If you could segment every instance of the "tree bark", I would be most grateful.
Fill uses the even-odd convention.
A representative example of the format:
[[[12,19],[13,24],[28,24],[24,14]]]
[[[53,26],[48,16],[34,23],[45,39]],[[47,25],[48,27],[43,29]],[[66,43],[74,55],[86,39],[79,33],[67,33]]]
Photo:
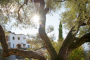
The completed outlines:
[[[43,40],[44,44],[45,47],[50,55],[51,60],[59,60],[56,52],[50,41],[50,40],[47,35],[45,31],[45,27],[46,19],[46,13],[49,11],[45,11],[49,9],[48,8],[44,9],[44,5],[42,5],[46,2],[42,1],[40,4],[40,8],[39,12],[40,16],[40,20],[39,25],[40,23],[39,28],[39,34],[41,39]]]
[[[74,36],[72,32],[73,32],[74,27],[72,27],[72,28],[69,32],[61,47],[58,54],[59,58],[59,59],[63,60],[67,60],[68,59],[68,55],[69,47],[71,44],[74,38]]]
[[[73,41],[69,48],[72,49],[78,48],[80,46],[86,42],[90,42],[90,33],[88,33],[84,35],[79,39],[75,40],[75,42]]]
[[[50,41],[42,27],[40,27],[39,30],[39,34],[44,43],[45,48],[47,49],[49,54],[50,54],[51,60],[58,60],[58,58],[57,54]]]
[[[88,33],[84,35],[79,39],[80,38],[75,38],[75,35],[72,33],[74,28],[72,28],[70,32],[68,34],[62,45],[58,54],[59,58],[59,59],[63,60],[67,60],[68,58],[68,54],[73,50],[77,48],[82,45],[82,44],[86,42],[90,42],[90,33]],[[76,34],[76,33],[75,32],[75,34]],[[74,41],[75,41],[75,42],[74,43]]]
[[[44,56],[37,53],[38,52],[30,51],[25,50],[27,51],[19,49],[8,49],[8,56],[4,51],[2,54],[3,57],[7,57],[11,55],[19,55],[26,58],[32,58],[42,60],[46,60]]]

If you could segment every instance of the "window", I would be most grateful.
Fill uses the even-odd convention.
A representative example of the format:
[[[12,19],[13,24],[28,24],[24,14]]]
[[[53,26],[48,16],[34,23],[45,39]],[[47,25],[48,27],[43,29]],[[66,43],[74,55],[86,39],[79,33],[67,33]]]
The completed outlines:
[[[14,49],[14,45],[13,43],[13,47]]]
[[[11,44],[9,41],[8,44],[9,48]]]
[[[10,41],[10,36],[8,36],[8,41]]]
[[[28,47],[29,49],[29,44]]]
[[[20,40],[20,37],[18,37],[18,40]]]
[[[13,40],[15,40],[15,37],[13,37]]]
[[[27,38],[23,37],[23,41],[24,40]]]
[[[26,44],[23,44],[23,48],[26,48]]]

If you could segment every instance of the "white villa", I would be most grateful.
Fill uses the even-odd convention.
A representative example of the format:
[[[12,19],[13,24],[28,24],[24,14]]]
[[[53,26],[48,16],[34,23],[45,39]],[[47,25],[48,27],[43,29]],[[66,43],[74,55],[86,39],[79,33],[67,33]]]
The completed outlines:
[[[23,48],[30,48],[30,44],[29,44],[25,41],[27,40],[25,35],[21,34],[17,34],[10,32],[9,35],[6,35],[6,40],[9,47],[10,48],[17,48],[18,45],[22,46],[20,47]]]

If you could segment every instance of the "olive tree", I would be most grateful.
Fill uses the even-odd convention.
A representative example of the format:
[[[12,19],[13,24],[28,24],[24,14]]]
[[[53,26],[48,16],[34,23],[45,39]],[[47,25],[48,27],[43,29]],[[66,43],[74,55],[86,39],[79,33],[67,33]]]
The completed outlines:
[[[89,27],[90,29],[90,23],[89,25],[90,21],[89,10],[90,3],[89,5],[90,1],[88,0],[84,0],[86,1],[80,0],[59,0],[61,1],[50,0],[46,1],[48,0],[43,1],[45,0],[34,0],[35,3],[39,3],[40,4],[39,11],[40,18],[39,27],[39,35],[43,42],[45,47],[47,50],[50,56],[50,59],[53,60],[67,60],[68,58],[69,53],[73,50],[77,48],[82,45],[82,44],[86,42],[90,42],[90,32]],[[58,4],[61,5],[63,3],[61,2],[65,2],[63,4],[65,3],[65,6],[67,10],[66,12],[62,13],[62,21],[63,25],[65,23],[66,26],[67,24],[67,29],[69,29],[70,30],[67,35],[63,42],[61,47],[58,53],[55,50],[50,41],[50,40],[47,35],[45,31],[46,17],[46,15],[50,9],[48,8],[56,8],[56,6],[58,7]],[[2,55],[3,57],[7,57],[11,55],[18,55],[28,58],[32,58],[42,60],[46,60],[46,58],[42,55],[34,51],[26,51],[18,49],[12,49],[8,48],[8,46],[5,39],[5,34],[3,29],[1,25],[0,28],[0,41],[2,45],[3,52]],[[21,22],[26,22],[22,19],[24,18],[26,18],[22,16],[25,16],[19,13],[21,8],[22,8],[23,5],[22,4],[17,12],[18,12],[18,20]],[[27,4],[29,0],[25,0],[24,4],[28,5]],[[46,8],[45,5],[45,1],[46,3]],[[59,7],[59,8],[61,7],[60,5]],[[24,6],[23,10],[25,8]],[[85,32],[83,33],[80,32]],[[57,5],[56,3],[57,3],[58,3]],[[26,13],[25,15],[27,15]],[[28,21],[27,19],[26,21]]]

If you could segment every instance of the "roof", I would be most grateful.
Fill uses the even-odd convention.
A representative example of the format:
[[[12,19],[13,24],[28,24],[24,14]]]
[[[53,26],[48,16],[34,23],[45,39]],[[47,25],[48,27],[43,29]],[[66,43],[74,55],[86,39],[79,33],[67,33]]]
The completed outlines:
[[[11,34],[18,35],[22,35],[26,36],[27,35],[21,34],[15,34],[14,32],[8,31],[9,35]],[[8,35],[7,34],[7,36],[8,36]]]

